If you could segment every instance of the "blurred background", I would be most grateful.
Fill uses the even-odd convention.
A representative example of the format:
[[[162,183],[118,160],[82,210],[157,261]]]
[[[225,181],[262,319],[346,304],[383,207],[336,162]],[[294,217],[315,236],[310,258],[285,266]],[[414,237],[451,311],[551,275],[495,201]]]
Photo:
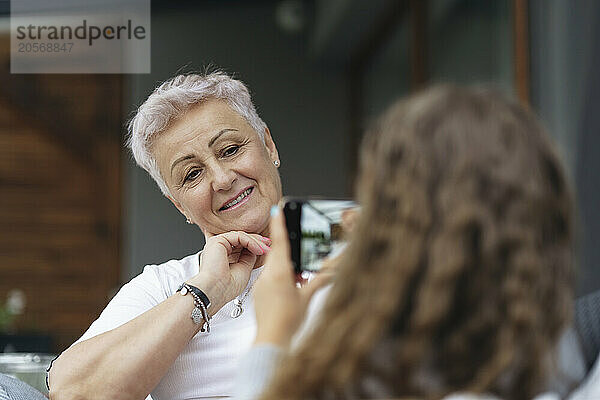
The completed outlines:
[[[78,338],[96,317],[119,287],[149,264],[182,257],[199,250],[204,243],[200,230],[187,224],[146,173],[135,165],[123,146],[126,124],[133,112],[159,83],[180,72],[202,71],[211,66],[234,74],[249,86],[259,113],[271,130],[281,155],[284,193],[294,195],[351,196],[357,152],[364,126],[397,98],[436,82],[489,83],[533,106],[557,143],[577,194],[579,210],[578,296],[600,288],[600,246],[595,244],[600,232],[600,217],[596,207],[600,204],[600,74],[600,2],[592,0],[220,0],[188,1],[152,0],[151,41],[151,74],[132,75],[24,75],[10,74],[9,33],[10,2],[0,1],[0,351],[59,352]]]

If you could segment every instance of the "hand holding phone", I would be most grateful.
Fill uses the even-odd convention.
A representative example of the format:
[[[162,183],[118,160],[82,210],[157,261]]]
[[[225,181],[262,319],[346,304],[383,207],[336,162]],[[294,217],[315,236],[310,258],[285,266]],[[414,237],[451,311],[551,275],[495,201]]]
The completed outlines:
[[[298,275],[304,271],[318,272],[323,265],[324,260],[335,257],[342,251],[346,244],[348,234],[352,229],[359,207],[354,201],[345,199],[293,198],[286,197],[282,201],[290,245],[291,256],[295,271]]]
[[[273,214],[270,223],[270,234],[272,241],[271,249],[266,257],[263,271],[254,286],[253,294],[257,328],[255,343],[269,343],[284,347],[288,345],[292,337],[303,320],[310,301],[315,292],[330,282],[331,274],[323,273],[316,276],[309,282],[301,286],[297,286],[298,276],[294,273],[291,263],[288,237],[282,214],[277,207]]]

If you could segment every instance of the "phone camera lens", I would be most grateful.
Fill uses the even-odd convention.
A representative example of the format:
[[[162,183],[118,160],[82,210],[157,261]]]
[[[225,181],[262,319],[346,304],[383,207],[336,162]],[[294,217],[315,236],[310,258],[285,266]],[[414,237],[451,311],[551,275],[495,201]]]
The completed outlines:
[[[294,210],[298,207],[297,206],[295,202],[290,202],[289,204],[289,208],[290,210]]]

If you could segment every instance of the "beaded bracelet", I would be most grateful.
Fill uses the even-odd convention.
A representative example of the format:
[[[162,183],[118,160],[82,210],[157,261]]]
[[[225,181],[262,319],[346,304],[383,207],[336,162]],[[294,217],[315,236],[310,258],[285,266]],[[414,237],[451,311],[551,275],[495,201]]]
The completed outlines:
[[[190,293],[194,299],[194,303],[195,307],[191,315],[191,319],[198,325],[201,317],[204,321],[200,330],[202,332],[210,333],[210,316],[207,310],[210,305],[210,301],[204,292],[198,288],[192,285],[185,283],[183,283],[177,291],[184,295]]]

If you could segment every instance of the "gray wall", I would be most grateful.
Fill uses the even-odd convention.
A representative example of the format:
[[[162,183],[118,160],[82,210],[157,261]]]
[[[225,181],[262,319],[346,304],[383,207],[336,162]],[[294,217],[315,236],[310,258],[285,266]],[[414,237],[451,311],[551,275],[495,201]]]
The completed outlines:
[[[600,101],[600,81],[597,74],[600,64],[600,2],[593,0],[530,0],[532,103],[549,131],[558,144],[567,166],[577,199],[578,213],[577,239],[579,248],[577,256],[578,294],[585,294],[600,288],[600,248],[597,243],[600,232],[600,214],[597,210],[600,199],[600,138],[598,134],[600,119],[598,108]]]
[[[505,1],[434,0],[429,2],[429,12],[426,55],[428,66],[428,84],[445,83],[468,84],[491,83],[510,94],[513,90],[513,64],[511,34],[511,17],[509,4]],[[409,94],[411,89],[410,41],[412,36],[410,30],[408,17],[406,15],[381,50],[372,61],[366,77],[367,84],[365,88],[365,115],[367,121],[376,116],[401,95]]]
[[[282,160],[281,174],[285,194],[316,194],[338,196],[345,194],[346,160],[344,141],[346,111],[344,79],[338,71],[329,71],[309,61],[305,47],[308,41],[305,35],[288,35],[279,30],[275,22],[274,4],[247,5],[237,1],[235,7],[219,6],[217,2],[209,2],[207,7],[173,12],[153,10],[152,25],[152,73],[147,75],[131,75],[127,84],[125,106],[128,114],[140,104],[158,83],[176,74],[184,66],[186,71],[199,70],[209,64],[234,73],[249,86],[259,113],[272,132]],[[160,192],[154,182],[126,156],[124,187],[125,199],[124,216],[123,277],[124,281],[138,273],[145,264],[162,262],[174,258],[179,258],[199,250],[203,244],[202,234],[197,227],[187,226],[183,217]]]
[[[599,3],[595,0],[530,0],[531,61],[532,66],[531,81],[532,103],[552,135],[560,146],[571,176],[575,177],[575,168],[578,156],[578,139],[582,126],[583,109],[587,86],[590,78],[591,56],[594,44],[594,23],[600,22],[597,17]]]

